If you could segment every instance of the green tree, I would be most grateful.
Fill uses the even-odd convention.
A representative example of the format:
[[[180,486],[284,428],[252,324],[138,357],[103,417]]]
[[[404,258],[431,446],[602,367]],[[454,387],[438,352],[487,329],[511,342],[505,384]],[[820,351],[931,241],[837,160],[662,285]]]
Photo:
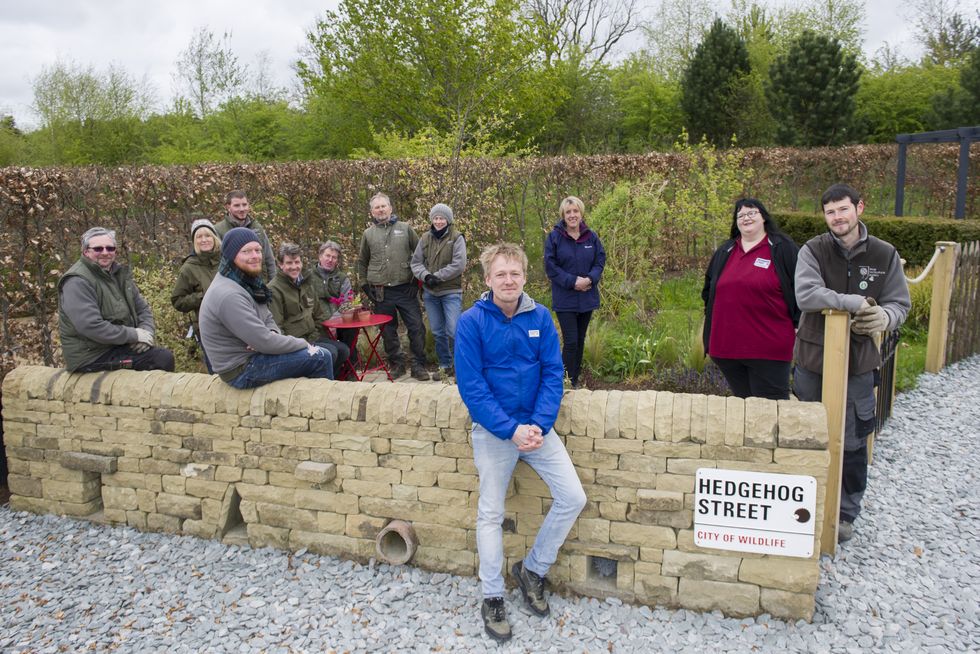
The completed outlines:
[[[26,145],[26,143],[23,133],[16,126],[14,117],[10,115],[0,115],[0,167],[12,165],[20,163],[25,163],[23,159]]]
[[[307,35],[308,53],[296,66],[308,96],[320,96],[332,99],[380,132],[390,130],[410,136],[427,125],[456,136],[460,151],[479,123],[493,123],[496,117],[515,117],[535,106],[530,71],[539,58],[539,40],[536,31],[520,19],[517,0],[342,0],[336,12],[329,11]]]
[[[787,53],[776,58],[770,70],[770,82],[766,93],[778,124],[777,141],[785,145],[812,146],[837,145],[856,140],[855,99],[858,88],[860,73],[855,57],[843,49],[838,40],[806,31],[792,43]]]
[[[957,88],[957,70],[936,66],[910,66],[878,72],[870,72],[863,75],[855,100],[855,116],[870,142],[893,143],[897,134],[921,132],[947,127],[936,123],[931,111],[934,98]]]
[[[180,94],[188,99],[197,115],[202,118],[214,111],[221,103],[239,95],[244,95],[243,86],[247,79],[247,68],[240,63],[229,45],[231,35],[226,32],[220,39],[207,27],[199,27],[184,50],[180,54],[176,62],[177,71],[175,77]]]
[[[714,16],[710,0],[673,0],[661,2],[650,24],[644,28],[647,37],[649,48],[660,73],[669,79],[680,79],[690,63],[698,46],[705,34],[705,26],[709,24]]]
[[[684,115],[680,105],[680,85],[675,81],[669,80],[658,71],[652,56],[645,52],[633,53],[621,64],[613,70],[611,82],[615,102],[620,111],[619,136],[620,147],[628,151],[637,152],[653,149],[669,149],[683,128]]]
[[[925,47],[926,51],[924,62],[945,66],[956,65],[962,62],[980,42],[980,10],[977,14],[977,21],[972,21],[960,11],[960,0],[908,0],[905,4],[911,11],[911,21],[915,27],[915,39]]]
[[[688,131],[695,140],[700,140],[703,135],[715,146],[726,146],[737,130],[738,88],[750,70],[748,53],[744,40],[720,19],[716,19],[711,28],[697,49],[684,73],[681,88],[681,103],[685,116]]]

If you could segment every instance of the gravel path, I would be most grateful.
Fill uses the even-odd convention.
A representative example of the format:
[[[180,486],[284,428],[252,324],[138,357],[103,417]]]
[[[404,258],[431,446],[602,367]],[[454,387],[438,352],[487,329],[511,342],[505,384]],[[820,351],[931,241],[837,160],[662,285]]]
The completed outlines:
[[[482,634],[477,580],[384,565],[364,566],[301,552],[244,549],[189,537],[171,537],[1,509],[0,514],[0,652],[149,651],[199,652],[406,651],[482,652],[498,648]],[[980,495],[976,472],[980,462],[980,356],[933,376],[923,376],[917,390],[898,397],[893,418],[878,443],[866,503],[853,540],[840,548],[834,561],[824,557],[814,623],[786,623],[766,616],[740,620],[709,614],[638,607],[580,598],[552,598],[552,618],[541,620],[522,609],[514,590],[507,597],[515,638],[499,651],[649,652],[789,652],[980,652]]]

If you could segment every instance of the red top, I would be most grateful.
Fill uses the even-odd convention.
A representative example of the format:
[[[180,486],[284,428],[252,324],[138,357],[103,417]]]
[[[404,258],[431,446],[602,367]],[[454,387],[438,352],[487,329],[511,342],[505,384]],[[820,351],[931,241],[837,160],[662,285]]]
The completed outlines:
[[[383,314],[371,314],[370,318],[366,321],[355,320],[350,322],[345,322],[339,315],[322,322],[324,326],[332,328],[358,328],[384,325],[392,320],[391,316]]]
[[[716,285],[709,342],[709,354],[718,358],[792,361],[795,330],[784,300],[772,257],[767,237],[747,252],[742,251],[741,238],[738,237]]]

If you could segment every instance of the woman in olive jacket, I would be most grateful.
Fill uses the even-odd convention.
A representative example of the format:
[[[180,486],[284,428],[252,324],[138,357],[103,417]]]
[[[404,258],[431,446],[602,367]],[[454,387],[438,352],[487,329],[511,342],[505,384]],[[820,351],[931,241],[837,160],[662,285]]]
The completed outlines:
[[[180,312],[189,314],[193,336],[201,350],[208,371],[213,372],[209,360],[201,342],[198,318],[198,313],[204,295],[217,272],[220,259],[220,240],[211,221],[205,218],[199,218],[193,221],[191,228],[193,253],[185,258],[178,273],[177,279],[171,295],[172,305]]]

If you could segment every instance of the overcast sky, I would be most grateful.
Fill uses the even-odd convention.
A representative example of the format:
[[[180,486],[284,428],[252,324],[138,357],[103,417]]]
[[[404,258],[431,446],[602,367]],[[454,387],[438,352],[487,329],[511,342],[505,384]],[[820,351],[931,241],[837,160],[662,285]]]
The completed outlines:
[[[337,0],[32,0],[0,0],[0,90],[0,114],[13,114],[18,125],[29,129],[37,124],[30,106],[32,101],[31,81],[46,67],[60,59],[105,70],[112,62],[121,66],[136,78],[146,77],[155,92],[158,110],[169,106],[173,93],[173,75],[177,56],[199,27],[206,26],[218,35],[231,31],[231,46],[241,62],[252,66],[263,51],[268,55],[271,74],[279,85],[293,89],[296,80],[290,65],[297,59],[305,34],[326,9],[336,7]],[[920,52],[894,0],[866,0],[865,51],[871,55],[886,41],[909,57]],[[659,0],[640,0],[647,3],[650,15]],[[980,0],[963,0],[960,7],[980,4]],[[634,39],[633,47],[642,46],[642,39]],[[717,4],[726,8],[729,2],[720,0]]]

